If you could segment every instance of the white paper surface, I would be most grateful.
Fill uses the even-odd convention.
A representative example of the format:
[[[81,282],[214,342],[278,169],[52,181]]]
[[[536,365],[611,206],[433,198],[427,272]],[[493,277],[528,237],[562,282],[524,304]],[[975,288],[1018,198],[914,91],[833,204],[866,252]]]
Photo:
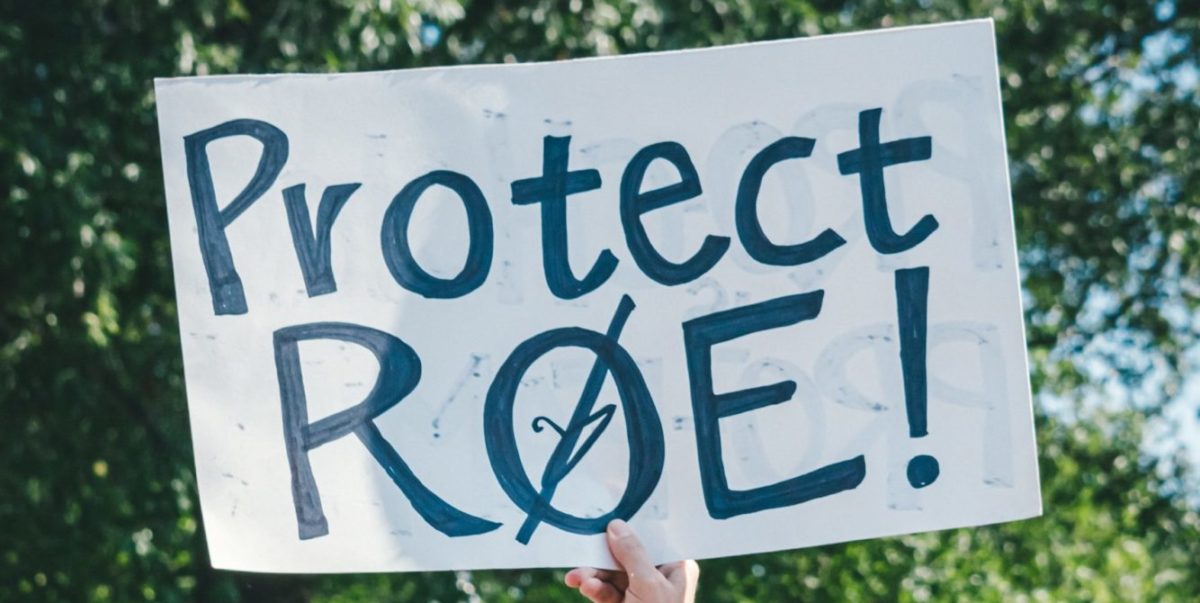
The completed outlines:
[[[232,76],[159,80],[156,86],[187,389],[203,518],[214,567],[278,573],[611,565],[602,535],[570,533],[545,520],[522,543],[516,537],[529,514],[501,488],[485,443],[485,399],[503,365],[519,344],[551,329],[583,328],[603,336],[625,294],[635,306],[615,341],[637,363],[661,424],[661,474],[630,520],[660,563],[998,522],[1040,514],[1039,487],[993,33],[990,21],[538,65],[476,66],[342,75]],[[445,503],[497,528],[475,535],[446,536],[418,514],[405,494],[352,432],[302,453],[309,461],[327,533],[301,538],[276,332],[318,322],[369,328],[402,340],[420,359],[419,382],[373,424],[421,484]],[[749,491],[861,456],[864,472],[857,486],[809,500],[715,519],[706,505],[683,323],[720,311],[822,290],[819,315],[790,325],[768,328],[712,347],[712,385],[718,395],[777,383],[794,382],[790,400],[719,419],[720,455],[729,489]],[[404,287],[388,269],[385,215],[397,194],[413,180],[440,169],[469,177],[486,199],[493,250],[482,282],[461,297],[427,298]],[[622,227],[619,189],[627,163],[646,145],[673,141],[694,163],[702,193],[639,216],[651,244],[667,261],[683,263],[701,248],[706,236],[729,237],[728,248],[714,267],[675,286],[651,280],[635,261]],[[598,356],[582,348],[556,348],[532,363],[518,381],[511,425],[524,474],[536,489]],[[287,139],[287,156],[279,171],[241,213],[229,212],[206,232],[227,242],[246,310],[216,313],[192,189],[204,178],[195,157],[206,156],[214,200],[225,208],[248,185],[265,147],[249,135],[225,136],[194,152],[190,180],[185,138],[232,120],[256,120],[276,127]],[[601,188],[568,195],[566,205],[569,267],[581,280],[606,248],[617,259],[615,270],[598,288],[573,299],[555,297],[543,269],[543,224],[540,203],[514,205],[512,182],[542,176],[545,137],[568,137],[570,171],[598,170]],[[608,373],[592,411],[616,405],[594,445],[559,483],[550,503],[558,512],[584,519],[605,516],[624,495],[630,467],[627,412]],[[939,226],[909,250],[881,254],[866,236],[866,218],[859,173],[840,174],[838,155],[859,149],[862,113],[880,108],[878,141],[930,137],[930,157],[883,167],[887,213],[895,233],[903,235],[928,214]],[[327,338],[297,341],[299,373],[310,423],[360,404],[380,377],[380,364],[367,347]],[[814,140],[810,157],[781,160],[766,172],[756,206],[767,240],[782,246],[809,240],[832,228],[846,242],[820,258],[799,265],[766,265],[750,256],[735,224],[735,197],[754,155],[788,135]],[[450,188],[432,186],[417,201],[406,231],[416,264],[433,278],[454,279],[468,258],[468,210]],[[912,437],[904,392],[896,271],[928,267],[926,437]],[[311,221],[328,186],[358,183],[329,229],[330,268],[337,290],[309,297],[286,210],[284,190],[302,184]],[[905,476],[910,459],[926,454],[938,460],[937,481],[918,489]],[[681,174],[664,159],[648,167],[641,192],[679,183]],[[650,476],[656,459],[639,457],[635,469]],[[581,444],[605,417],[599,416],[582,431]]]

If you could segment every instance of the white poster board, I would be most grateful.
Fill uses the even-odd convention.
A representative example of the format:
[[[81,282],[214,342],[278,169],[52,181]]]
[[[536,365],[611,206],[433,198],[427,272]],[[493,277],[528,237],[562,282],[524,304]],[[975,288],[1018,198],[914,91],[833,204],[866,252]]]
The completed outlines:
[[[188,401],[204,524],[214,567],[254,571],[329,572],[611,565],[601,532],[611,517],[629,518],[657,562],[748,553],[1027,518],[1040,514],[1039,485],[992,22],[973,22],[698,50],[542,64],[480,66],[371,73],[205,77],[159,80],[156,89]]]

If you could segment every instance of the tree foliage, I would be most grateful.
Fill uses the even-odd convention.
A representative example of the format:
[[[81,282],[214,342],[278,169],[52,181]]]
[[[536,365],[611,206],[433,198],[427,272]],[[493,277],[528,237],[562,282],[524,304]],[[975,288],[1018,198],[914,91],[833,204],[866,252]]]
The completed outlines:
[[[1200,147],[1194,140],[1200,121],[1197,78],[1200,2],[1127,0],[846,0],[649,0],[424,1],[48,0],[0,3],[0,481],[0,518],[8,530],[0,554],[0,600],[91,601],[286,601],[561,600],[557,572],[492,572],[299,578],[232,574],[208,568],[192,471],[152,90],[153,77],[199,74],[386,69],[463,63],[543,60],[684,48],[974,17],[996,20],[1034,383],[1040,399],[1067,401],[1066,410],[1039,420],[1046,518],[1024,522],[705,563],[702,593],[713,600],[1190,600],[1200,589],[1198,519],[1183,496],[1184,468],[1140,452],[1146,420],[1176,401],[1189,349],[1194,348],[1200,280]]]

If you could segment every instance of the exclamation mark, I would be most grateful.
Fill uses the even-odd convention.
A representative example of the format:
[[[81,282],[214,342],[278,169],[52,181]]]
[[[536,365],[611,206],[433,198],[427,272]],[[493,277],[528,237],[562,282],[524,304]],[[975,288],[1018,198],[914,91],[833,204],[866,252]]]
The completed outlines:
[[[920,438],[928,435],[927,422],[927,320],[929,267],[911,268],[895,271],[895,286],[898,314],[901,365],[903,376],[906,409],[910,438]],[[940,474],[939,462],[931,455],[917,455],[909,461],[907,468],[907,479],[914,488],[922,488],[934,482]]]

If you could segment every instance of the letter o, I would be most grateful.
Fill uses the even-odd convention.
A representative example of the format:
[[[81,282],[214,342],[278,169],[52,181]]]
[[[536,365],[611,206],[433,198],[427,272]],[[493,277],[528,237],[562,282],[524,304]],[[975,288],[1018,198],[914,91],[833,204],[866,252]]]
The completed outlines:
[[[417,178],[404,187],[393,199],[384,215],[381,236],[382,252],[389,271],[398,283],[407,289],[428,298],[444,299],[461,297],[473,291],[485,281],[490,269],[493,251],[493,238],[492,219],[486,200],[478,186],[468,176],[448,170],[438,170]],[[413,210],[420,196],[432,185],[441,185],[454,191],[461,198],[467,217],[469,241],[467,258],[461,271],[454,277],[447,279],[435,277],[424,270],[417,264],[408,241],[408,229]]]
[[[602,533],[613,518],[629,519],[642,506],[656,488],[663,469],[665,449],[662,425],[652,398],[636,362],[615,340],[601,333],[576,327],[546,331],[521,343],[512,353],[500,369],[488,392],[484,410],[484,435],[490,463],[500,485],[515,504],[527,513],[542,513],[542,520],[561,529],[578,534]],[[522,378],[532,364],[547,353],[561,347],[577,347],[590,350],[608,367],[616,386],[624,413],[629,447],[629,472],[625,491],[615,508],[607,514],[592,518],[574,516],[554,508],[544,501],[529,479],[519,455],[513,422],[514,399]]]

